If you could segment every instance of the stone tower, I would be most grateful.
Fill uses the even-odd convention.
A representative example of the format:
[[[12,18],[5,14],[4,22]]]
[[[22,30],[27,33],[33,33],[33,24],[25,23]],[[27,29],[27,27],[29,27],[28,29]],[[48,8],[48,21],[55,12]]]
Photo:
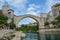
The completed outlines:
[[[10,8],[8,5],[3,5],[2,7],[2,11],[4,15],[8,17],[8,21],[6,22],[10,23],[14,17],[14,11],[11,9]]]
[[[60,13],[60,3],[56,3],[56,4],[52,6],[52,12],[54,17],[57,17]]]
[[[40,15],[40,19],[41,23],[40,21],[40,27],[41,25],[44,29],[45,28],[44,23],[45,22],[47,17],[47,13],[41,13]]]
[[[14,16],[14,11],[11,9],[9,9],[8,12],[7,16],[8,14],[8,22],[9,24],[12,20],[13,22]]]
[[[5,5],[3,5],[2,8],[2,12],[5,16],[9,16],[6,14],[8,14],[9,6]]]

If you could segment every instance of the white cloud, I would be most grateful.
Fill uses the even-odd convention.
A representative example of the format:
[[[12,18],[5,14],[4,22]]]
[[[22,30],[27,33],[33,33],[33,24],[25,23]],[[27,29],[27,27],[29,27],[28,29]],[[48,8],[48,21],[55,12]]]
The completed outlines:
[[[11,5],[15,5],[15,6],[19,5],[19,6],[27,3],[27,0],[5,0]]]
[[[37,13],[33,11],[28,11],[27,14],[37,15]]]
[[[3,4],[6,2],[11,6],[12,6],[16,7],[19,11],[16,12],[23,11],[25,8],[25,6],[27,2],[27,0],[0,0],[0,6],[5,5]],[[15,8],[14,10],[16,10]],[[0,7],[0,8],[1,8],[2,7]]]
[[[0,9],[2,9],[2,5],[4,5],[4,0],[0,0]]]
[[[27,13],[26,14],[38,15],[38,14],[40,11],[39,10],[40,6],[39,5],[31,4],[30,3],[28,10],[27,8]]]
[[[11,2],[15,0],[13,0],[6,0],[4,1]]]
[[[4,0],[0,0],[0,2],[4,2]]]
[[[29,7],[40,8],[40,6],[34,4],[30,4]]]
[[[35,10],[39,9],[41,7],[39,5],[31,4],[30,3],[28,10],[28,11]]]
[[[25,6],[27,2],[27,0],[13,0],[9,1],[7,0],[7,2],[11,5],[15,7],[21,11],[25,9]]]
[[[51,10],[51,6],[55,4],[56,3],[60,3],[60,0],[46,0],[46,2],[44,6],[43,4],[44,8],[39,8],[42,6],[34,4],[29,4],[29,8],[27,9],[27,13],[25,14],[31,14],[36,15],[42,10],[37,10],[40,9],[44,9],[41,11],[45,12],[49,12]],[[0,0],[0,10],[2,7],[3,4],[4,6],[4,2],[7,1],[9,5],[11,5],[15,7],[21,11],[23,11],[26,7],[24,6],[28,3],[27,0]],[[16,11],[16,15],[18,12],[19,11]],[[15,9],[14,8],[14,10],[15,10]]]

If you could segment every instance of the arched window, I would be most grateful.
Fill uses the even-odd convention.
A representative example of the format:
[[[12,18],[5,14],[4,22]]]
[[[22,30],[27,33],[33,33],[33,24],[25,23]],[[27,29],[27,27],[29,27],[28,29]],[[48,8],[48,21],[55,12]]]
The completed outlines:
[[[8,14],[11,14],[11,12],[8,12]]]

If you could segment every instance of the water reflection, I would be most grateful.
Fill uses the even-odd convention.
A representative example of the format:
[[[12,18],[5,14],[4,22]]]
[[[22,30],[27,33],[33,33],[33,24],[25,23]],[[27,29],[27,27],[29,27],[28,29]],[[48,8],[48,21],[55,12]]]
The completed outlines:
[[[24,32],[26,33],[26,37],[21,40],[39,40],[39,33],[37,32]]]
[[[42,33],[34,32],[24,32],[26,33],[26,37],[21,40],[60,40],[60,32],[42,32],[44,33],[40,32]]]
[[[52,33],[50,34],[45,34],[46,40],[60,40],[60,33]]]
[[[60,40],[60,32],[43,32],[45,33],[41,33],[40,36],[40,40]]]

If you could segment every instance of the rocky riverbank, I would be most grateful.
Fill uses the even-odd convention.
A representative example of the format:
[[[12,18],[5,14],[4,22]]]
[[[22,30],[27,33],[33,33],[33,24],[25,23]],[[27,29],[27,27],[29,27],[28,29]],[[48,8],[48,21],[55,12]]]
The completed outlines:
[[[21,31],[16,31],[4,29],[0,30],[0,40],[21,40],[21,37],[25,37],[26,35]]]
[[[0,40],[8,40],[12,39],[15,35],[13,34],[13,30],[2,29],[1,31],[0,29]]]

